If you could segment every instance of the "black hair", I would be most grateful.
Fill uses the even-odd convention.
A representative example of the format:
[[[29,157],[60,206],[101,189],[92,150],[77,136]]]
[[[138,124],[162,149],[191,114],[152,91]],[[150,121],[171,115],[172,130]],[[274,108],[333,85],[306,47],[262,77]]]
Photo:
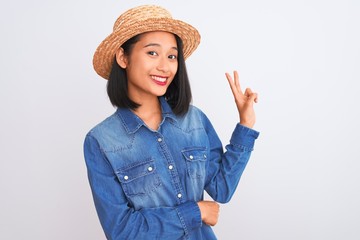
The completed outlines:
[[[107,93],[112,104],[114,106],[121,108],[126,108],[135,109],[141,105],[131,100],[128,95],[128,84],[126,70],[120,67],[116,60],[116,56],[115,55],[112,67],[107,84]],[[122,46],[125,56],[130,56],[131,52],[133,48],[134,44],[140,40],[140,35],[136,35],[125,42]]]
[[[173,111],[175,115],[184,115],[188,111],[192,97],[191,90],[184,57],[183,52],[182,40],[178,36],[174,34],[176,39],[178,51],[177,62],[178,60],[178,68],[175,76],[164,95]],[[134,110],[141,105],[131,100],[128,95],[128,82],[125,68],[121,68],[117,62],[115,56],[107,84],[107,93],[113,106],[120,108],[129,108]],[[126,41],[121,47],[123,48],[125,56],[129,57],[133,48],[134,44],[140,40],[141,34],[139,34]]]

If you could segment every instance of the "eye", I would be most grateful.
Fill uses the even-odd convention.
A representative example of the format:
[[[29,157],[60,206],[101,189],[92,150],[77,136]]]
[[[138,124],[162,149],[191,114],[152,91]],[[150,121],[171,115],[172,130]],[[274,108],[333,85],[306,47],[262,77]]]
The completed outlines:
[[[149,51],[148,54],[152,56],[154,56],[159,55],[154,51]]]
[[[177,59],[177,56],[175,55],[169,55],[168,58],[171,59]]]

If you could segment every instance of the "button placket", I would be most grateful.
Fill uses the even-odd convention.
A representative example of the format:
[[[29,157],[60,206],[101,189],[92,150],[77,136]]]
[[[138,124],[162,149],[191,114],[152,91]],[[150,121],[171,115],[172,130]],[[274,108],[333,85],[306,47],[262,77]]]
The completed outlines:
[[[163,152],[165,158],[167,162],[167,166],[171,180],[171,182],[173,186],[175,191],[174,194],[176,198],[178,203],[183,203],[181,202],[185,201],[184,197],[181,192],[183,192],[180,179],[175,167],[175,163],[169,150],[164,138],[165,137],[160,134],[162,133],[157,133],[156,141],[158,142],[160,148]]]

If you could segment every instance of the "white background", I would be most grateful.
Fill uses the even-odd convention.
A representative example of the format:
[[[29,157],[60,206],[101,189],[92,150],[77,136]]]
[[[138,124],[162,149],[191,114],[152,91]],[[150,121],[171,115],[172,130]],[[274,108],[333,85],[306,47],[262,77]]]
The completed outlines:
[[[243,87],[250,87],[259,93],[259,102],[256,106],[257,118],[255,129],[261,132],[251,159],[232,201],[222,206],[220,220],[215,230],[219,239],[278,240],[360,239],[360,175],[359,113],[360,47],[360,2],[356,0],[314,0],[292,1],[279,0],[229,1],[139,1],[79,0],[47,1],[43,0],[23,1],[1,1],[0,10],[0,115],[0,239],[105,239],[92,200],[82,149],[83,139],[88,130],[114,111],[107,97],[105,89],[106,81],[97,76],[92,68],[92,56],[98,44],[111,32],[114,21],[126,9],[144,3],[155,3],[166,7],[174,17],[186,21],[198,28],[202,36],[202,42],[198,49],[187,61],[194,97],[193,103],[202,109],[212,121],[225,145],[238,119],[235,104],[223,73],[239,70]]]

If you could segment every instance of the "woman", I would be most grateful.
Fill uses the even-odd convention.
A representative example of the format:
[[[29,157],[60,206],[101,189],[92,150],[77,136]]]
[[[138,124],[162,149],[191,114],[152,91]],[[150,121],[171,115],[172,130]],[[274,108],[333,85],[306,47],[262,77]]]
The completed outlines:
[[[98,47],[94,55],[94,69],[99,75],[108,80],[107,91],[111,102],[117,109],[115,113],[96,126],[87,134],[84,145],[84,153],[88,171],[88,176],[97,212],[107,239],[216,239],[211,227],[217,223],[219,212],[219,204],[228,202],[236,189],[241,175],[249,159],[255,141],[259,133],[251,129],[256,121],[252,103],[257,102],[257,94],[248,89],[242,94],[236,71],[233,78],[226,74],[238,108],[240,119],[224,152],[220,141],[210,122],[203,112],[191,105],[191,92],[184,60],[198,47],[200,36],[197,30],[189,24],[173,19],[168,11],[158,6],[145,5],[128,10],[119,17],[115,23],[113,32]],[[212,197],[214,201],[203,201],[204,190]]]

